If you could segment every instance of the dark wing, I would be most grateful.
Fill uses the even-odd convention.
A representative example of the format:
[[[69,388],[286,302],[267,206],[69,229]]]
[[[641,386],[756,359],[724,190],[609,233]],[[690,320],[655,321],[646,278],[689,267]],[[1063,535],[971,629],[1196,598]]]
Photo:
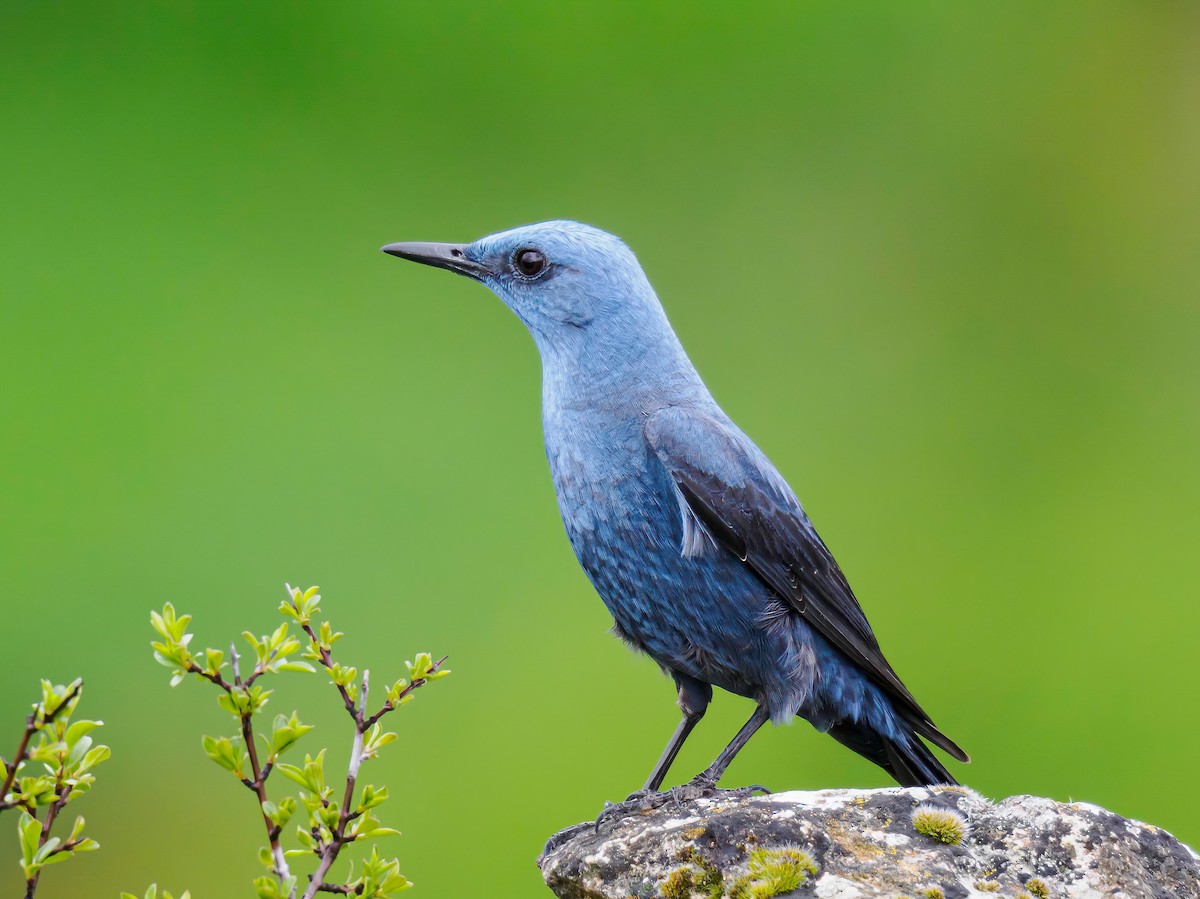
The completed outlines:
[[[937,730],[883,656],[877,641],[847,581],[789,487],[759,449],[735,426],[706,412],[670,406],[648,416],[645,431],[648,442],[676,485],[684,518],[684,553],[691,556],[704,551],[731,551],[814,628],[842,652],[892,699],[897,710],[920,733],[961,761],[968,761],[965,752]],[[707,544],[694,535],[701,530],[711,543]]]

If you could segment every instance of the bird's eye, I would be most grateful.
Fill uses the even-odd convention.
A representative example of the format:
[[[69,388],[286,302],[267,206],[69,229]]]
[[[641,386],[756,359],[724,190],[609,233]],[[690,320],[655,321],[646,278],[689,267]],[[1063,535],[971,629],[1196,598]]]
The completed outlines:
[[[535,277],[542,273],[547,266],[547,260],[543,253],[535,249],[519,249],[514,257],[514,263],[517,270],[521,275],[531,278]]]

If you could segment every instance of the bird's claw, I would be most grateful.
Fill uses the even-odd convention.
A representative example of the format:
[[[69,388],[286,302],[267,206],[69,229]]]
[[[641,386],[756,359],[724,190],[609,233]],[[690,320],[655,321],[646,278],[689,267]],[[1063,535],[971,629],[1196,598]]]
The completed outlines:
[[[768,795],[772,792],[764,786],[756,784],[738,788],[726,789],[720,789],[711,777],[702,774],[685,784],[674,788],[670,791],[674,799],[678,802],[686,802],[701,798],[710,798],[717,796],[735,799],[749,798],[758,793]]]
[[[734,789],[727,791],[735,798],[751,798],[757,793],[764,795],[771,795],[772,791],[768,788],[762,785],[756,784]]]
[[[772,792],[761,784],[726,790],[719,789],[712,780],[701,775],[688,782],[665,791],[641,790],[632,793],[626,800],[616,803],[607,802],[594,824],[597,833],[606,821],[632,813],[653,811],[669,804],[678,806],[703,798],[711,798],[719,795],[734,799],[750,798],[758,793],[768,795]]]
[[[630,812],[656,809],[664,803],[657,798],[667,796],[667,794],[652,790],[643,789],[630,794],[624,801],[615,803],[606,801],[604,808],[595,821],[595,830],[598,832],[602,824],[611,818],[619,817]]]

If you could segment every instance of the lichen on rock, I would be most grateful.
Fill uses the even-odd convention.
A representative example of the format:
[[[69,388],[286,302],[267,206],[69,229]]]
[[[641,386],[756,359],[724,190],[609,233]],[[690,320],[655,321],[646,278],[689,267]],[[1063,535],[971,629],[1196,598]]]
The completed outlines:
[[[539,862],[546,883],[562,899],[771,899],[779,895],[820,899],[1020,899],[1098,899],[1110,896],[1126,899],[1200,899],[1200,856],[1162,830],[1089,805],[1019,795],[994,804],[966,788],[898,788],[788,793],[741,799],[725,794],[608,819],[599,829],[588,823],[553,836]],[[925,828],[913,819],[919,808],[928,817]]]

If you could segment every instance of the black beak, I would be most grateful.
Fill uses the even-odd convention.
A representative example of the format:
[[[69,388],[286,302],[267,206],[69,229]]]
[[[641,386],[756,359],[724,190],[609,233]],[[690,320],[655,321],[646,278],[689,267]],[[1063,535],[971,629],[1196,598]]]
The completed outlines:
[[[466,254],[466,245],[422,242],[394,243],[381,248],[385,253],[415,262],[452,271],[480,281],[490,273],[486,267],[469,259]]]

